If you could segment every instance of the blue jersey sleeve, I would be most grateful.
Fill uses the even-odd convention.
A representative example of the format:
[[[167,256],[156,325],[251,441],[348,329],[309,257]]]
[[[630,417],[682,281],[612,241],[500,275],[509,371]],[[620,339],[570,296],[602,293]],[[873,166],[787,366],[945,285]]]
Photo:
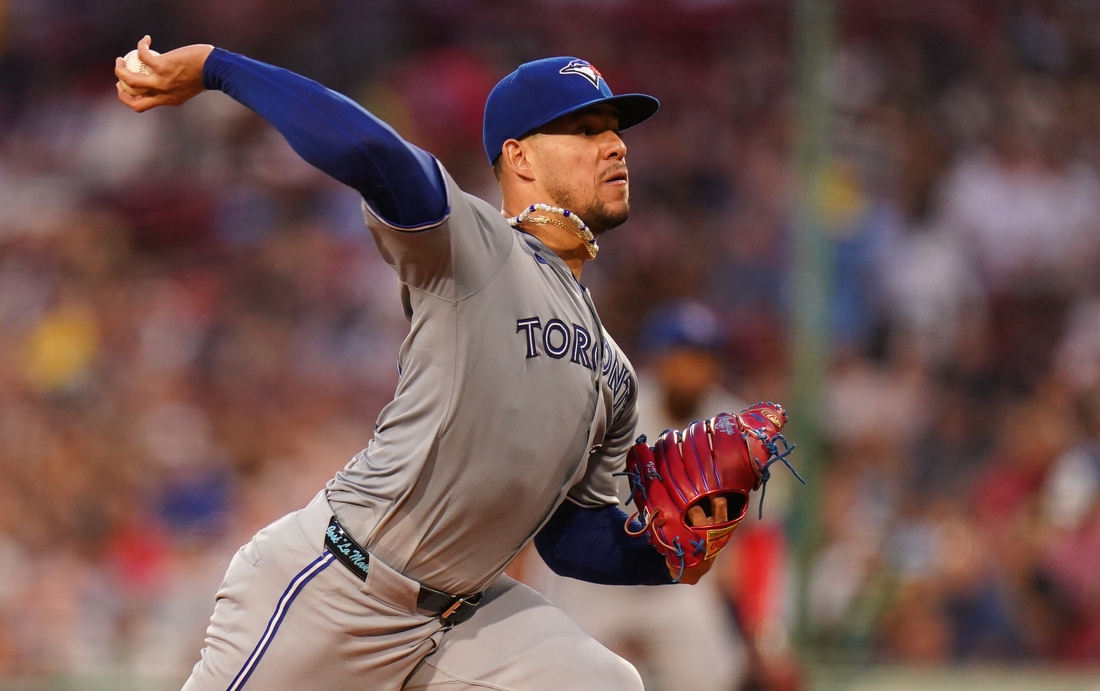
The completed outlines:
[[[273,125],[303,159],[337,180],[358,190],[378,216],[397,228],[420,228],[442,221],[448,213],[446,188],[439,167],[432,156],[405,141],[390,127],[348,98],[300,75],[216,47],[206,60],[203,73],[204,87],[222,91],[260,115]]]
[[[586,508],[566,500],[534,539],[537,551],[549,567],[559,575],[595,583],[610,585],[657,585],[673,583],[663,557],[652,547],[645,536],[630,536],[623,529],[627,516],[616,506]]]

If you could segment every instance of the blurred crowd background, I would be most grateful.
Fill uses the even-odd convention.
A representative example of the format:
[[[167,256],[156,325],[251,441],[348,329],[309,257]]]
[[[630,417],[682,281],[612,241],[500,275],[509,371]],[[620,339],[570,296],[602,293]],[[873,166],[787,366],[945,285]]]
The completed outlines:
[[[717,364],[721,385],[740,400],[789,400],[795,81],[793,4],[777,0],[522,0],[239,0],[2,0],[0,4],[0,679],[32,679],[120,670],[137,675],[184,676],[196,659],[215,590],[233,552],[261,526],[306,502],[369,439],[375,415],[395,389],[397,348],[406,332],[394,275],[378,255],[363,224],[357,196],[299,161],[273,129],[222,94],[203,94],[185,107],[134,114],[116,101],[112,62],[148,32],[161,52],[191,42],[211,43],[303,73],[355,98],[440,159],[468,192],[499,201],[480,143],[481,106],[493,84],[522,61],[560,53],[593,61],[617,92],[645,91],[663,102],[658,117],[627,133],[634,213],[584,273],[608,329],[641,367],[654,365],[644,326],[652,310],[685,300],[710,308],[722,325]],[[838,0],[832,93],[833,162],[819,210],[828,229],[834,281],[829,299],[831,352],[824,411],[827,447],[808,490],[779,480],[763,523],[750,515],[717,581],[749,646],[796,626],[793,582],[808,580],[805,641],[812,655],[860,662],[1100,665],[1100,3],[1089,0]],[[785,554],[784,519],[806,492],[818,492],[819,541],[801,574]],[[746,591],[772,593],[754,606]],[[763,571],[772,585],[747,582]]]

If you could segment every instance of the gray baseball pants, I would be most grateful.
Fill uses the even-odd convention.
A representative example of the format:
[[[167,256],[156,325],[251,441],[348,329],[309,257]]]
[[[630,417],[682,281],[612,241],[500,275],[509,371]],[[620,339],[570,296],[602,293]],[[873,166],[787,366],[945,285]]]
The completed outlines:
[[[183,691],[344,691],[361,688],[365,691],[493,689],[499,691],[642,691],[642,680],[631,665],[596,642],[560,610],[531,589],[503,575],[487,590],[481,605],[470,619],[449,629],[439,620],[416,611],[417,583],[373,559],[365,582],[358,579],[323,548],[324,532],[333,513],[322,491],[305,507],[264,528],[234,556],[217,596],[202,655]]]

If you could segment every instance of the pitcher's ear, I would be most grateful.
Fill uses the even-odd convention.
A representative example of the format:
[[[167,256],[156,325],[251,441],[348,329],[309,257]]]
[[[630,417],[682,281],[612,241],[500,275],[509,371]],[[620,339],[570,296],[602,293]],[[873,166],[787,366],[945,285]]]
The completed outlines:
[[[509,172],[524,180],[534,180],[532,153],[532,147],[530,143],[510,138],[503,143],[500,161],[502,172]]]

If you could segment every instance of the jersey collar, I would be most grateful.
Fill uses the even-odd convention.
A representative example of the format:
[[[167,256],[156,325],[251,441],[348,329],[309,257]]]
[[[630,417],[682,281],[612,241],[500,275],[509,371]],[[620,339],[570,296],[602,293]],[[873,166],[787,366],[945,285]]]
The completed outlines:
[[[577,279],[563,259],[550,249],[535,236],[519,228],[514,228],[521,236],[537,257],[541,258],[542,263],[555,267],[559,272],[563,272],[580,288],[582,292],[587,292],[587,288],[582,284]]]

